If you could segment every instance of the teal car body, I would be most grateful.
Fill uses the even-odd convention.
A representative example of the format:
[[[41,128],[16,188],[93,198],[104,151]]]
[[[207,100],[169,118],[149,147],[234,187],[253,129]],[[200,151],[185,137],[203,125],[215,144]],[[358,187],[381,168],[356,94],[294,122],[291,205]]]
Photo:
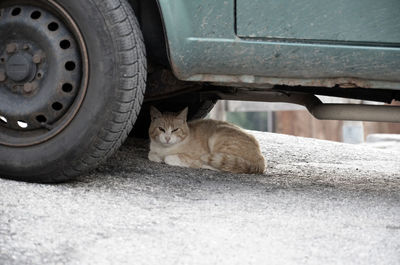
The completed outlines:
[[[239,84],[257,86],[273,85],[371,88],[400,90],[400,0],[362,0],[358,1],[334,0],[207,0],[198,1],[178,0],[158,0],[159,7],[164,27],[170,65],[175,76],[181,80]]]

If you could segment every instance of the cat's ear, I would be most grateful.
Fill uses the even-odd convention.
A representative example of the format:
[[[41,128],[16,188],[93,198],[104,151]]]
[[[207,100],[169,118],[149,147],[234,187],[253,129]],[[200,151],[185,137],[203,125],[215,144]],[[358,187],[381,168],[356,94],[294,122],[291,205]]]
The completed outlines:
[[[187,120],[188,108],[187,106],[186,108],[179,113],[176,117],[179,119],[181,119],[185,121]]]
[[[151,120],[156,120],[154,119],[160,118],[162,117],[162,113],[156,108],[154,106],[150,106],[150,112]]]

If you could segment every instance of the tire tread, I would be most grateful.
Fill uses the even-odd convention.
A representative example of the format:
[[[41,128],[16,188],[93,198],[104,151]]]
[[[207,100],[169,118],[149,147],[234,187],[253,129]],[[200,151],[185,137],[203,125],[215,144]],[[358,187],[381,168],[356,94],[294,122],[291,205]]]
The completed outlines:
[[[98,7],[105,14],[105,18],[109,23],[110,33],[114,40],[114,46],[116,49],[116,59],[119,63],[118,64],[119,79],[115,94],[116,98],[109,112],[110,117],[107,124],[96,136],[94,143],[88,151],[77,160],[72,161],[71,165],[64,168],[62,179],[68,180],[87,171],[95,167],[104,161],[120,147],[129,134],[140,110],[144,98],[147,70],[146,57],[143,37],[140,30],[139,24],[130,5],[124,0],[106,0],[101,2]],[[59,177],[50,182],[60,182]]]

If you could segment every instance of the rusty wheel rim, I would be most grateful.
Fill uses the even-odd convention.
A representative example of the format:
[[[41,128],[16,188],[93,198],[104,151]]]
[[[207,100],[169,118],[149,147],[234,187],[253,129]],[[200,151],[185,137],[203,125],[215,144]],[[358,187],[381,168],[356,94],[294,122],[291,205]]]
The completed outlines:
[[[0,145],[13,146],[28,146],[37,144],[47,141],[61,132],[68,126],[78,112],[86,93],[88,80],[88,57],[86,47],[82,35],[73,19],[69,15],[58,3],[51,1],[38,1],[33,5],[24,1],[12,1],[6,2],[0,6],[0,33],[2,37],[0,41]]]

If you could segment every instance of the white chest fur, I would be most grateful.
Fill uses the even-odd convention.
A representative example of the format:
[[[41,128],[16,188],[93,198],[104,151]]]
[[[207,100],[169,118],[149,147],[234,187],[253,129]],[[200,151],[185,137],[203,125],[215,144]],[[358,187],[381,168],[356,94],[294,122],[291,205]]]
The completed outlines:
[[[170,146],[162,144],[152,141],[150,144],[150,148],[149,157],[148,155],[149,160],[157,162],[165,162],[165,158],[168,156],[174,155],[179,153],[179,151],[182,147],[182,145],[186,144],[188,141],[187,137],[185,140],[179,143]]]

